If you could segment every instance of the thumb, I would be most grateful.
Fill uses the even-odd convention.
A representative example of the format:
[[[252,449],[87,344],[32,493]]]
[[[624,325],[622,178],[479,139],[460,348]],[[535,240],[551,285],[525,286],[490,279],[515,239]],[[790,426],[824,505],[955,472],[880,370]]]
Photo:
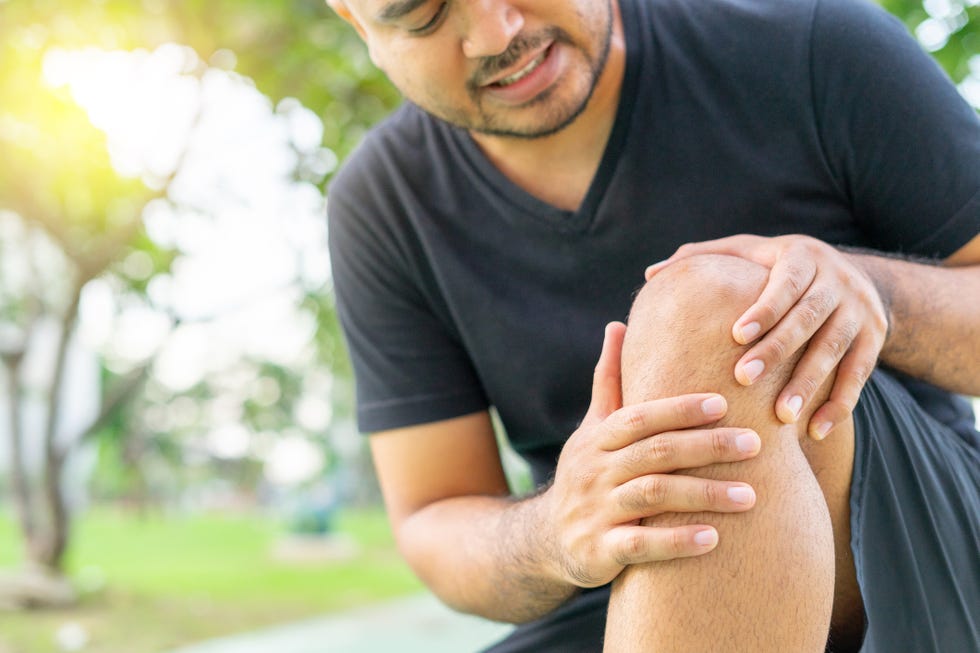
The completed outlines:
[[[603,344],[599,359],[594,372],[591,401],[589,408],[583,421],[583,425],[599,422],[606,418],[613,412],[622,407],[621,380],[621,356],[626,327],[622,322],[612,322],[606,325]]]

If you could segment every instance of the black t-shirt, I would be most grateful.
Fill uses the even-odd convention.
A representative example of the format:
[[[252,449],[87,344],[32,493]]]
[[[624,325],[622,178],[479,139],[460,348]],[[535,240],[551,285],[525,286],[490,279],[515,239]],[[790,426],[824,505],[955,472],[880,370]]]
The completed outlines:
[[[561,211],[527,194],[492,166],[464,131],[430,117],[409,103],[368,136],[332,184],[329,196],[330,248],[337,301],[356,375],[360,430],[369,432],[444,419],[495,406],[515,448],[531,462],[538,482],[550,475],[562,445],[584,415],[605,323],[625,317],[646,266],[670,255],[680,244],[736,234],[810,234],[828,243],[945,258],[980,232],[980,122],[946,77],[893,18],[869,3],[843,0],[620,0],[627,45],[627,64],[616,121],[598,172],[579,211]],[[930,396],[937,414],[955,409],[951,397],[941,393]]]

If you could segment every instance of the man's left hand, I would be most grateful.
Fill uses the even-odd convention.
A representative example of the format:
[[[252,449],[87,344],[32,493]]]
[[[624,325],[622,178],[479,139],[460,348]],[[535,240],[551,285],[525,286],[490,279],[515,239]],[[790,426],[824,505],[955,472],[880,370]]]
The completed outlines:
[[[794,235],[769,238],[742,235],[681,246],[669,259],[647,268],[647,280],[668,264],[682,258],[702,254],[724,254],[750,260],[770,269],[769,279],[759,299],[738,318],[732,329],[733,338],[741,344],[755,343],[735,365],[735,378],[747,386],[806,345],[805,351],[790,380],[777,398],[775,410],[780,421],[794,423],[826,379],[837,370],[829,399],[813,413],[808,426],[810,437],[819,440],[849,417],[884,345],[889,325],[884,303],[874,283],[847,255],[827,244],[808,236]]]

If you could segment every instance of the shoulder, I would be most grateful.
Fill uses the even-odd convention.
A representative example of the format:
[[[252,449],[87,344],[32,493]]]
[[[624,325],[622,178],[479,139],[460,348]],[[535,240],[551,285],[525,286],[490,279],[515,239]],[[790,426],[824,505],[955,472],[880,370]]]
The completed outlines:
[[[726,41],[752,47],[764,47],[766,42],[753,41],[753,37],[763,32],[798,39],[800,31],[808,28],[817,0],[703,0],[696,2],[685,0],[631,0],[630,12],[636,11],[639,21],[653,26],[685,30],[689,34],[703,38],[720,36]]]
[[[813,19],[818,0],[654,0],[631,0],[640,29],[638,34],[647,64],[655,66],[661,75],[675,75],[681,83],[702,84],[706,93],[717,89],[757,96],[784,90],[805,90]]]
[[[413,105],[407,102],[371,130],[346,160],[329,184],[327,195],[327,216],[331,249],[343,250],[355,244],[359,247],[393,247],[399,233],[409,225],[404,218],[406,207],[414,204],[417,196],[425,194],[425,171],[432,169],[431,161],[438,156],[432,132],[440,130],[435,120]]]
[[[412,104],[405,103],[379,124],[370,130],[362,141],[348,157],[329,185],[328,196],[344,202],[355,201],[369,195],[380,186],[390,186],[390,177],[403,175],[407,170],[411,170],[410,162],[420,156],[426,142],[425,133],[433,127],[429,123],[432,119]]]

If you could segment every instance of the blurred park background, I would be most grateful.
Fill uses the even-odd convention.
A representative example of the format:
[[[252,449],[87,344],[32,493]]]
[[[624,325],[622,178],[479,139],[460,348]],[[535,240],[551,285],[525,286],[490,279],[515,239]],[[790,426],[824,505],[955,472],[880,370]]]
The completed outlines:
[[[325,214],[326,188],[332,174],[368,128],[398,103],[398,96],[371,64],[355,34],[318,0],[0,0],[0,653],[86,650],[101,653],[159,652],[210,638],[367,605],[422,589],[395,553],[364,442],[353,423],[351,375],[332,306]],[[886,3],[957,82],[966,99],[980,109],[980,0],[890,0]]]

